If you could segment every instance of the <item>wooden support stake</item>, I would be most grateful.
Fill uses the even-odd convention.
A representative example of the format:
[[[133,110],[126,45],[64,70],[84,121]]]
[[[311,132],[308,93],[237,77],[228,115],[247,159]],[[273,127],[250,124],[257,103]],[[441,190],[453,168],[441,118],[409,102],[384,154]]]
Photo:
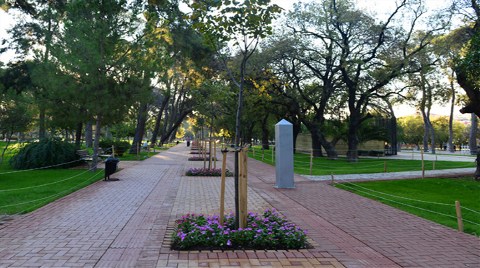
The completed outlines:
[[[264,149],[262,146],[262,161],[264,161]]]
[[[216,153],[217,149],[216,151],[216,143],[217,143],[215,140],[214,145],[214,152],[213,150],[214,154],[214,158],[213,156],[214,164],[214,169],[216,169],[216,161],[217,163]]]
[[[222,150],[222,167],[221,180],[220,199],[220,213],[219,217],[220,225],[222,225],[223,227],[224,219],[224,206],[225,194],[226,166],[226,162],[227,150]]]
[[[388,162],[384,161],[384,173],[387,173],[387,163]]]
[[[252,152],[254,158],[255,156],[255,147],[252,146]]]
[[[275,151],[275,146],[272,146],[272,163],[276,162],[275,161],[274,153]]]
[[[335,184],[333,171],[331,174],[331,185],[334,186]]]
[[[112,145],[112,157],[115,157],[115,152],[114,145]]]
[[[463,232],[463,222],[461,210],[461,206],[459,201],[455,201],[456,212],[458,228],[458,231]]]
[[[312,175],[313,161],[313,149],[311,150],[310,159],[310,175]]]
[[[238,154],[239,154],[238,161],[239,169],[238,167],[239,175],[238,174],[239,182],[238,188],[239,195],[238,193],[239,212],[239,228],[244,228],[243,221],[243,174],[244,170],[243,165],[244,164],[243,159],[243,150],[240,150]]]
[[[212,167],[212,154],[213,156],[212,149],[212,140],[210,137],[209,142],[209,156],[208,154],[209,163],[208,168],[209,166],[209,171]]]
[[[201,144],[202,151],[201,151],[203,156],[204,162],[204,171],[206,168],[206,140],[205,140],[201,142],[202,146]]]
[[[245,148],[241,150],[241,158],[240,156],[242,175],[241,173],[240,190],[240,200],[239,204],[240,214],[240,228],[245,228],[247,224],[247,214],[248,214],[247,210],[247,206],[248,200],[247,201],[248,169],[247,163],[248,157],[247,148]]]

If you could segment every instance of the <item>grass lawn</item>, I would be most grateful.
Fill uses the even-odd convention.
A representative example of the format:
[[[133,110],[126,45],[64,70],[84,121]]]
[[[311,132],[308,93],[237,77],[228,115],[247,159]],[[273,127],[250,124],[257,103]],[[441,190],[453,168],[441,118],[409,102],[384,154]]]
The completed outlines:
[[[340,158],[336,160],[330,160],[324,157],[313,159],[312,175],[348,174],[380,173],[384,172],[386,167],[387,172],[412,171],[418,171],[422,170],[422,163],[418,160],[407,160],[389,159],[388,157],[380,158],[360,158],[358,162],[347,162],[345,158]],[[425,161],[425,170],[440,169],[447,169],[458,168],[475,167],[475,162],[431,161]],[[294,165],[295,173],[310,175],[310,154],[296,153],[294,156]],[[274,164],[272,160],[272,150],[266,150],[262,151],[259,147],[255,147],[255,156],[253,156],[253,150],[249,149],[249,157],[259,160],[272,165]]]
[[[103,178],[103,170],[99,170],[95,173],[84,169],[51,169],[26,171],[20,170],[13,170],[8,163],[11,156],[13,155],[11,151],[8,151],[6,156],[0,164],[0,216],[5,214],[9,215],[30,212],[53,201],[69,194],[90,184]],[[3,151],[4,144],[0,143],[0,147]]]
[[[94,173],[85,169],[52,169],[25,171],[21,171],[13,170],[9,165],[9,160],[18,149],[15,144],[11,144],[6,152],[5,157],[0,164],[0,216],[5,214],[9,215],[29,212],[93,183],[103,178],[104,173],[103,168]],[[150,152],[142,152],[138,155],[125,153],[122,157],[119,157],[120,161],[143,160],[150,157],[163,150],[166,150],[177,144],[167,144],[162,147],[156,147],[154,153],[152,148]],[[6,144],[5,142],[0,142],[0,148],[2,151]]]
[[[391,206],[452,228],[457,229],[457,223],[455,205],[456,200],[460,201],[462,208],[462,216],[464,220],[464,232],[480,237],[480,183],[475,181],[471,178],[451,179],[427,179],[405,180],[379,181],[355,183],[342,183],[335,186],[381,202]]]

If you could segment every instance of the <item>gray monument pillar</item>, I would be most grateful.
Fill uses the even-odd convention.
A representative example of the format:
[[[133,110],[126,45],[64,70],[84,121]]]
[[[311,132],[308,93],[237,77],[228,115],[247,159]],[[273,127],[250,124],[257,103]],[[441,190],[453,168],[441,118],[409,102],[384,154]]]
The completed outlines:
[[[293,125],[288,121],[283,119],[275,125],[275,151],[276,181],[275,188],[295,188],[294,179],[294,170],[293,147]]]

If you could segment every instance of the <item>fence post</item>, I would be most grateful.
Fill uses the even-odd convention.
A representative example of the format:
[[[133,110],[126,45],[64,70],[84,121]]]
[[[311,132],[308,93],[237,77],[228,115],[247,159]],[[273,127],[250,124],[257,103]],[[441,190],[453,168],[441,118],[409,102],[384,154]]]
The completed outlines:
[[[459,201],[455,201],[456,212],[458,228],[458,231],[463,232],[463,221],[461,211],[461,206]]]
[[[226,166],[226,158],[228,150],[225,148],[226,149],[222,150],[222,163],[221,180],[220,199],[220,213],[219,217],[220,225],[223,226],[224,220],[224,204],[225,194]]]

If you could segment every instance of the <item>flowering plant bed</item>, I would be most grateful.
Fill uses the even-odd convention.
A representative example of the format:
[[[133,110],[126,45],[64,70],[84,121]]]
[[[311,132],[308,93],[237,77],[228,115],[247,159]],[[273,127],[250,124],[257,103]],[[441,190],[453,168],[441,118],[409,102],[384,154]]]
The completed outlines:
[[[186,172],[186,176],[221,176],[221,169],[213,169],[195,168],[191,168]],[[234,174],[227,169],[226,172],[226,176],[230,177]]]
[[[196,151],[191,151],[190,154],[204,154],[204,152]],[[207,152],[205,154],[209,155],[211,153]]]
[[[243,229],[234,230],[234,217],[232,214],[225,216],[224,226],[220,225],[218,216],[213,216],[207,217],[202,215],[188,214],[176,221],[175,233],[174,231],[171,248],[175,250],[232,249],[267,249],[271,250],[286,249],[296,249],[309,248],[310,246],[307,242],[306,232],[289,222],[273,209],[271,210],[265,210],[262,215],[250,212],[247,218],[247,227]]]
[[[204,157],[206,158],[199,156],[192,156],[194,157],[190,157],[189,156],[188,161],[204,161],[204,160],[208,161],[209,159],[208,157]],[[218,160],[216,158],[212,157],[212,161]]]

